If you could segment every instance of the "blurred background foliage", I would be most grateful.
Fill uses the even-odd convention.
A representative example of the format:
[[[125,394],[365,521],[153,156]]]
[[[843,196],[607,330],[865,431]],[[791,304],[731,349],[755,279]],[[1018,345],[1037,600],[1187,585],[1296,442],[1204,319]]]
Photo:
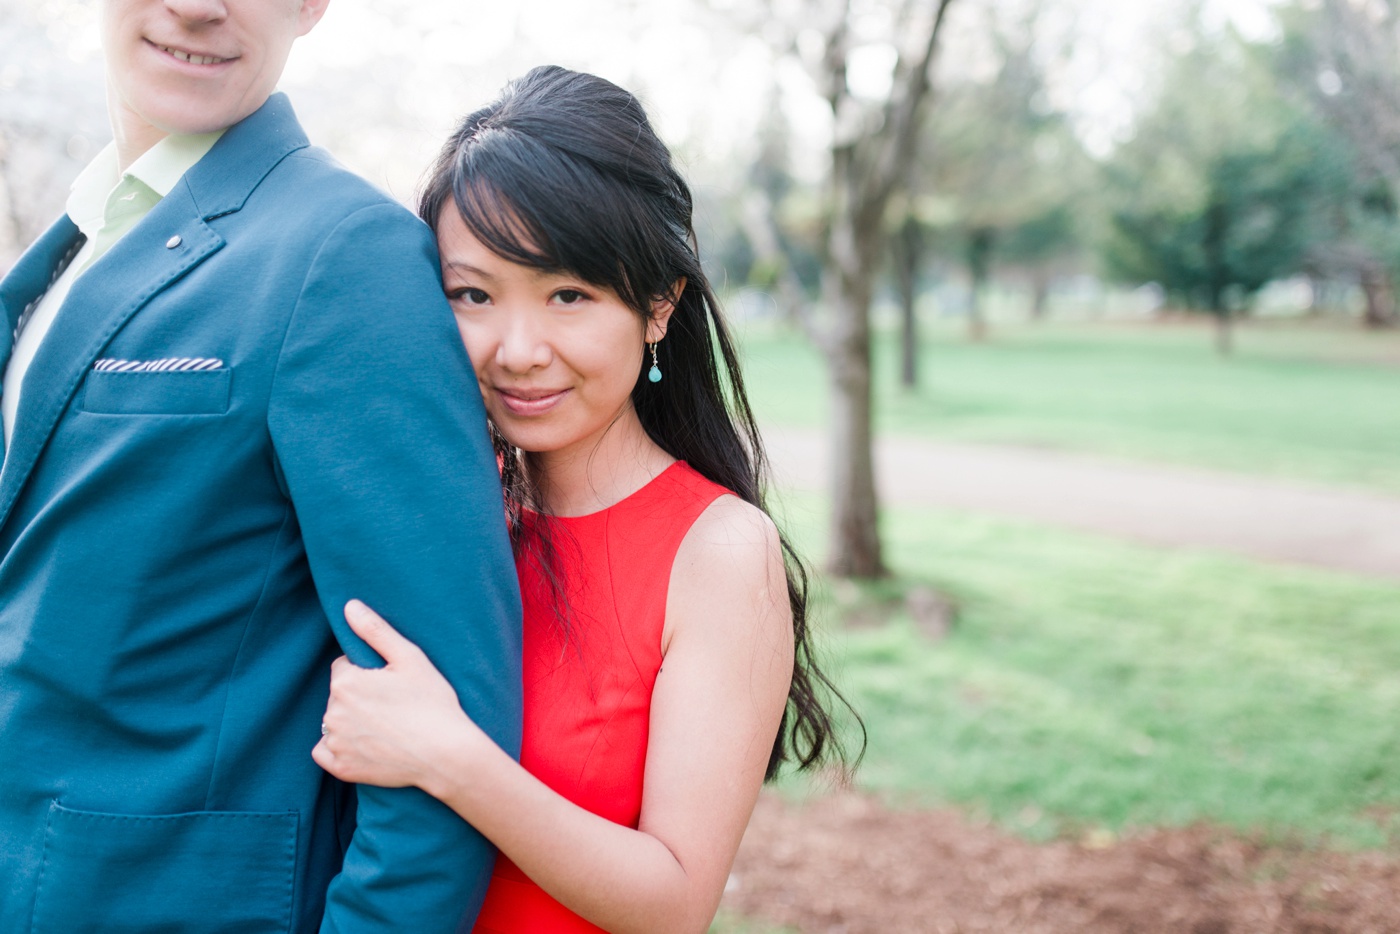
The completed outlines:
[[[1291,311],[1350,316],[1376,328],[1395,324],[1394,280],[1400,270],[1400,43],[1394,4],[1377,0],[1157,0],[1119,11],[1107,3],[1060,0],[959,0],[950,4],[910,160],[881,214],[873,282],[877,300],[935,296],[933,314],[964,318],[974,336],[986,333],[984,290],[998,284],[1024,290],[1027,317],[1077,310],[1073,294],[1149,285],[1148,311],[1187,309],[1229,319],[1259,313],[1262,291],[1281,282],[1298,285]],[[470,4],[367,0],[338,4],[296,54],[285,81],[317,140],[404,199],[450,121],[531,65],[551,60],[601,73],[641,92],[685,162],[701,196],[705,246],[723,283],[772,291],[786,265],[811,305],[819,302],[834,150],[864,145],[898,130],[883,105],[905,93],[938,4],[875,0],[675,0],[521,4],[503,12]],[[0,268],[5,268],[61,206],[69,180],[107,138],[95,5],[91,0],[6,0],[0,10]],[[775,230],[759,234],[752,218],[755,194]]]
[[[755,408],[765,427],[820,435],[831,453],[827,494],[783,491],[784,514],[799,544],[834,572],[819,584],[835,661],[871,727],[866,785],[918,801],[953,802],[1031,837],[1205,820],[1357,846],[1395,846],[1400,790],[1400,592],[1395,581],[1143,545],[1029,522],[878,500],[871,454],[881,436],[1062,451],[1394,496],[1400,492],[1400,2],[1365,0],[605,0],[496,4],[407,0],[340,0],[296,52],[284,82],[314,140],[404,200],[454,120],[531,66],[549,61],[600,73],[640,93],[696,188],[701,248],[741,335]],[[0,272],[62,208],[69,181],[107,139],[95,4],[86,0],[0,0]],[[923,629],[917,594],[938,593],[951,614],[936,634]]]

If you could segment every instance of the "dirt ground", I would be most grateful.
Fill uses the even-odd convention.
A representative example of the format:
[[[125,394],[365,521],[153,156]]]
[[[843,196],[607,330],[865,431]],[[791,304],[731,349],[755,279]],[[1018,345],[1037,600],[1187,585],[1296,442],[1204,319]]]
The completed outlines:
[[[813,934],[1004,934],[1086,934],[1176,932],[1184,934],[1351,934],[1400,932],[1400,855],[1368,853],[1355,854],[1260,843],[1210,826],[1163,830],[1118,840],[1105,836],[1035,845],[948,810],[892,810],[871,797],[847,791],[797,805],[766,795],[760,802],[742,846],[723,904],[728,912]]]

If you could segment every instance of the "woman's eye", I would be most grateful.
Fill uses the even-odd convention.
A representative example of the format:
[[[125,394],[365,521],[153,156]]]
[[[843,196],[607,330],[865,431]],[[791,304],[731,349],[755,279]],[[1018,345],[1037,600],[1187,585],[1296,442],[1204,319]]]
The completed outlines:
[[[490,300],[489,295],[482,290],[477,288],[466,287],[453,290],[448,295],[449,299],[472,305],[487,304]]]
[[[560,304],[571,305],[584,301],[588,297],[582,292],[575,289],[562,289],[555,293],[555,298]]]

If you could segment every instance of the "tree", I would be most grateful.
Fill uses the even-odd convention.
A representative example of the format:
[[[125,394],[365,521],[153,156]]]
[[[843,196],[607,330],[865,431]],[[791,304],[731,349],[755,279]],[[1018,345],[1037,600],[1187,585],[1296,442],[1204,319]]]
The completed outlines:
[[[1204,309],[1215,316],[1219,350],[1230,352],[1232,319],[1268,281],[1302,271],[1308,248],[1317,240],[1330,166],[1326,139],[1309,117],[1278,95],[1258,51],[1231,33],[1213,37],[1197,35],[1195,48],[1170,65],[1157,100],[1140,119],[1134,138],[1116,152],[1105,173],[1115,200],[1103,253],[1110,274],[1131,282],[1153,281],[1188,307]]]
[[[1159,205],[1123,206],[1113,213],[1112,223],[1118,242],[1107,254],[1112,268],[1127,279],[1158,282],[1169,294],[1185,300],[1189,306],[1204,308],[1216,317],[1218,350],[1228,354],[1232,346],[1231,325],[1234,313],[1267,283],[1301,270],[1303,257],[1313,235],[1307,223],[1315,189],[1311,146],[1288,137],[1275,150],[1248,149],[1216,155],[1203,168],[1203,198],[1177,212]]]
[[[908,210],[942,242],[956,244],[957,259],[965,267],[969,281],[968,334],[973,341],[983,339],[988,331],[982,301],[998,257],[1031,271],[1034,281],[1033,313],[1043,312],[1050,262],[1075,251],[1079,239],[1077,219],[1089,197],[1090,162],[1066,115],[1054,109],[1047,91],[1045,73],[1064,50],[1051,43],[1040,25],[1045,6],[1037,1],[1024,6],[1006,5],[984,7],[982,33],[990,42],[987,76],[946,82],[940,103],[925,131],[925,150],[934,156],[914,181]]]
[[[926,246],[926,234],[913,211],[906,211],[894,236],[891,256],[900,308],[900,384],[906,390],[914,390],[918,384],[918,356],[919,343],[917,321],[917,306],[919,278]]]
[[[832,505],[829,567],[837,575],[875,579],[886,574],[878,528],[878,506],[873,469],[871,309],[875,280],[890,242],[885,222],[894,196],[909,174],[918,146],[925,110],[932,91],[932,74],[951,0],[887,3],[882,0],[826,0],[789,7],[785,16],[770,6],[768,30],[780,55],[801,61],[831,117],[826,176],[816,197],[820,219],[817,252],[821,259],[821,316],[803,301],[793,309],[804,331],[824,355],[831,391]],[[872,54],[889,56],[890,86],[882,95],[853,87],[851,79],[853,57]],[[781,245],[778,234],[757,234],[757,252],[771,254]],[[769,204],[752,213],[764,224],[778,217],[779,206]],[[796,278],[789,270],[785,280],[796,287]],[[780,19],[784,28],[774,31],[771,23]],[[885,24],[873,35],[871,23]]]
[[[1066,190],[1066,199],[1023,221],[1008,231],[1002,242],[1001,256],[1006,263],[1027,271],[1032,282],[1031,319],[1040,320],[1046,316],[1052,276],[1063,271],[1076,258],[1083,239],[1084,215],[1089,198],[1086,192]]]
[[[1336,206],[1330,235],[1319,240],[1311,256],[1317,273],[1324,278],[1349,278],[1358,284],[1366,297],[1363,321],[1369,328],[1400,325],[1394,286],[1400,271],[1400,100],[1400,11],[1392,0],[1321,0],[1320,4],[1289,6],[1281,12],[1285,40],[1274,60],[1277,75],[1296,100],[1309,108],[1345,143],[1346,181],[1335,190]]]

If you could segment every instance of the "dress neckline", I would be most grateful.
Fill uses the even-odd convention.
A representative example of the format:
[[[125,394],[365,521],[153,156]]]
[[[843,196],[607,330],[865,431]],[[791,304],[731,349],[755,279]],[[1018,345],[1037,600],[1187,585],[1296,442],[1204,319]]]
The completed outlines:
[[[562,516],[551,514],[547,518],[557,521],[570,522],[598,518],[619,507],[636,499],[655,486],[664,478],[686,465],[684,461],[676,459],[660,472],[635,490],[610,505],[589,513],[567,516]],[[534,515],[540,514],[532,510],[526,510]]]

